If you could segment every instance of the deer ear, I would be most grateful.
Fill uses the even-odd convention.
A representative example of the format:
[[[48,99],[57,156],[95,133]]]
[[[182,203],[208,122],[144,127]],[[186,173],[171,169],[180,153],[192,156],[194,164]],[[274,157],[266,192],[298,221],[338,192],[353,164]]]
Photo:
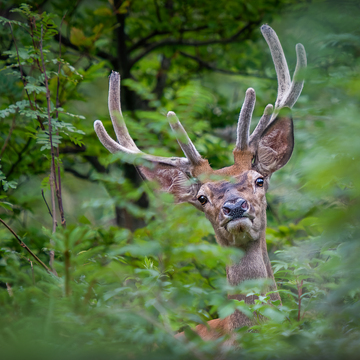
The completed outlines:
[[[283,108],[278,115],[275,120],[271,122],[269,126],[266,128],[261,136],[257,151],[255,167],[257,171],[265,175],[269,175],[281,168],[289,161],[294,147],[294,135],[292,118],[291,113],[289,108]]]
[[[191,179],[182,171],[170,165],[165,164],[161,163],[153,163],[153,167],[149,167],[141,166],[137,167],[142,177],[147,180],[157,182],[160,186],[160,190],[172,194],[175,198],[176,203],[187,202],[193,203],[195,196],[197,192],[197,188],[196,184],[192,183]]]

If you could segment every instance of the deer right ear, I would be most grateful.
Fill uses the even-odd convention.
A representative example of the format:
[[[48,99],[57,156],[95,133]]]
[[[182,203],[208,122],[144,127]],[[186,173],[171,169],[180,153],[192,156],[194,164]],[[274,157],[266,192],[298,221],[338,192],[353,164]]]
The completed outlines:
[[[260,173],[265,175],[269,175],[281,168],[288,162],[292,154],[294,146],[294,135],[292,118],[290,108],[282,108],[275,120],[268,125],[261,136],[257,150],[256,161],[254,165],[255,169]]]

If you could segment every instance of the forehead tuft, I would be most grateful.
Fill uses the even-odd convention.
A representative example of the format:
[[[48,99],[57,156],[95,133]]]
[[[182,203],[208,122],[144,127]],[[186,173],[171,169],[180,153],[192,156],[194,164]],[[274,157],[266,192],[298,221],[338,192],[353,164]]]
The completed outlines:
[[[233,177],[218,181],[212,181],[206,182],[202,185],[204,190],[208,190],[213,196],[218,197],[222,196],[226,191],[234,188],[245,187],[253,183],[256,179],[262,175],[257,172],[253,170],[245,171],[239,175]]]

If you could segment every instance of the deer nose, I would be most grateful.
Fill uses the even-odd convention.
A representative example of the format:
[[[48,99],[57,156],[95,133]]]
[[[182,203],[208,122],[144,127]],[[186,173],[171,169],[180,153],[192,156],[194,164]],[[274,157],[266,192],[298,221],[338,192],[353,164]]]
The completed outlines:
[[[249,205],[247,201],[243,199],[239,198],[235,200],[236,201],[232,200],[228,201],[223,205],[222,210],[225,216],[235,218],[242,217],[245,212],[249,209]]]

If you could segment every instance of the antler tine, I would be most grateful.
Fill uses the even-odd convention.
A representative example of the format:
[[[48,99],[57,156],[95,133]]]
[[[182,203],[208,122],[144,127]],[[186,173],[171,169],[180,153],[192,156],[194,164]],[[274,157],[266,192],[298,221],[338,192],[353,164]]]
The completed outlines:
[[[167,115],[170,125],[176,135],[177,140],[182,150],[189,161],[194,165],[200,165],[203,161],[201,156],[188,136],[184,128],[177,117],[175,113],[170,110]]]
[[[237,137],[235,150],[239,150],[242,151],[247,149],[249,144],[248,139],[249,141],[249,132],[250,124],[255,104],[256,98],[255,90],[253,88],[249,88],[246,92],[244,102],[239,115],[237,130]]]
[[[140,151],[129,134],[122,113],[121,109],[120,92],[120,75],[118,72],[112,71],[109,77],[109,85],[108,106],[110,114],[111,119],[118,142],[128,149]]]
[[[289,70],[283,50],[279,40],[274,30],[269,25],[264,25],[260,28],[262,33],[269,46],[277,74],[278,86],[278,95],[275,104],[275,109],[271,119],[271,121],[275,118],[280,109],[284,107],[292,107],[299,97],[303,87],[304,80],[299,78],[302,69],[306,67],[307,63],[305,50],[302,44],[296,44],[297,63],[292,82],[291,80]]]
[[[100,141],[107,150],[112,153],[121,152],[122,152],[133,155],[140,154],[141,152],[139,149],[135,150],[131,150],[121,145],[112,139],[108,134],[101,121],[97,119],[94,123],[94,128],[97,135]]]
[[[284,53],[280,42],[276,33],[269,25],[264,25],[261,27],[261,31],[267,43],[268,43],[275,67],[278,83],[278,95],[275,104],[276,109],[290,86],[291,82],[290,74]]]
[[[256,148],[260,139],[260,138],[266,127],[269,124],[271,116],[273,112],[273,105],[269,104],[265,107],[265,109],[263,115],[259,121],[256,127],[252,133],[249,140],[249,146],[252,148]]]
[[[304,46],[300,43],[296,45],[297,62],[292,81],[291,86],[283,99],[283,101],[279,104],[279,108],[286,107],[292,108],[296,102],[300,95],[304,84],[304,80],[301,76],[301,71],[306,68],[307,64],[306,52]]]

